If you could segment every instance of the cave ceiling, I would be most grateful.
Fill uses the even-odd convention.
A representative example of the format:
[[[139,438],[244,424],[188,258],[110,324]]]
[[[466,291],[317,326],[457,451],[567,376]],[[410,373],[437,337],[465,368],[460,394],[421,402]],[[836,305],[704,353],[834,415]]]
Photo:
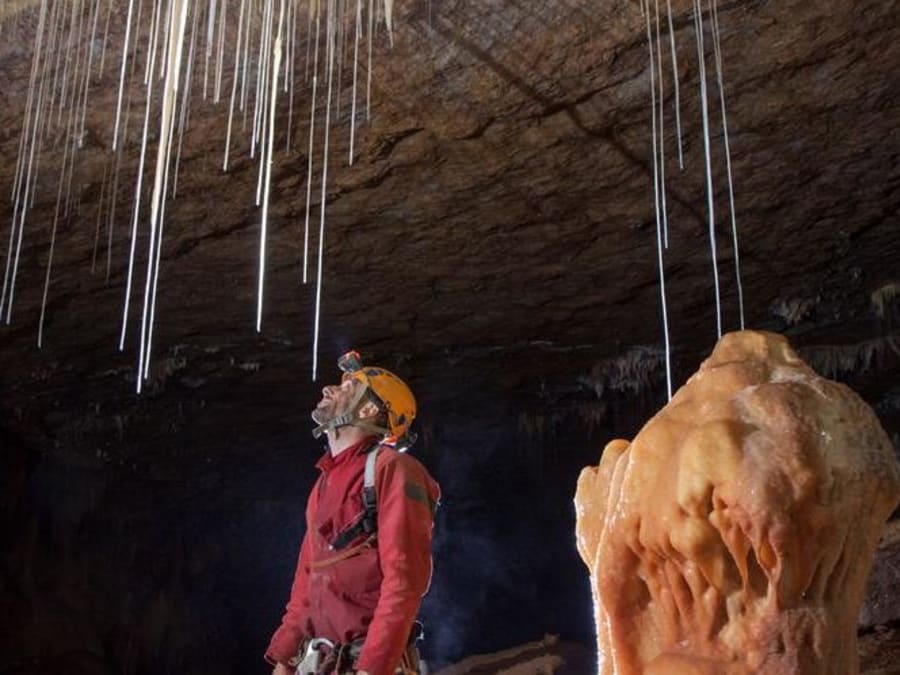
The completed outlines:
[[[70,212],[58,225],[41,349],[36,343],[62,154],[62,129],[49,133],[25,227],[11,324],[0,327],[0,401],[6,429],[41,448],[142,433],[149,438],[199,419],[196,436],[214,428],[237,439],[264,428],[289,434],[321,385],[336,376],[333,359],[350,347],[410,378],[431,417],[478,401],[503,413],[597,402],[597,366],[641,349],[658,356],[664,345],[658,277],[650,80],[646,27],[638,2],[399,1],[394,6],[393,47],[382,29],[374,46],[371,120],[359,112],[354,164],[348,166],[349,66],[343,72],[342,110],[334,126],[327,187],[318,384],[311,383],[320,179],[313,178],[310,284],[302,283],[310,85],[303,75],[307,32],[301,21],[293,108],[285,95],[278,101],[262,329],[255,328],[261,210],[255,205],[259,160],[249,158],[247,131],[234,134],[229,171],[221,171],[229,101],[203,100],[197,65],[175,199],[167,203],[150,380],[143,395],[134,393],[140,299],[132,304],[125,350],[118,350],[143,102],[140,86],[131,103],[112,230],[97,219],[110,208],[103,184],[115,157],[110,150],[127,2],[113,2],[104,74],[91,82],[83,143],[74,158]],[[785,332],[799,349],[819,354],[874,403],[894,395],[900,359],[891,342],[891,285],[900,283],[900,7],[896,1],[723,2],[718,10],[746,327]],[[664,116],[669,247],[664,255],[674,386],[682,384],[717,338],[696,43],[691,2],[672,2],[678,56],[685,169],[677,168],[672,77],[666,79]],[[38,3],[10,3],[0,42],[0,172],[4,265],[14,205],[10,203],[28,90]],[[707,25],[707,52],[718,265],[724,331],[740,327],[721,117]],[[148,217],[141,217],[136,287],[143,289]],[[658,357],[648,383],[664,393]],[[226,48],[224,89],[230,92],[232,57]],[[879,317],[871,294],[889,305]],[[168,412],[144,419],[150,404]],[[290,148],[286,122],[292,109]]]

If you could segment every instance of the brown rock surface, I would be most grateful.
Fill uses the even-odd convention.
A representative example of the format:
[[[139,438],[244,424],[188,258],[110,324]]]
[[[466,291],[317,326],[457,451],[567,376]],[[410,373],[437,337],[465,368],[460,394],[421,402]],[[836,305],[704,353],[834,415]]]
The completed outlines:
[[[586,469],[580,477],[576,499],[579,552],[591,571],[597,626],[600,673],[769,674],[848,674],[858,672],[856,622],[873,553],[887,517],[900,501],[900,469],[889,441],[872,411],[849,388],[817,376],[779,335],[748,331],[725,335],[701,368],[629,444],[617,440],[606,448],[598,469]]]

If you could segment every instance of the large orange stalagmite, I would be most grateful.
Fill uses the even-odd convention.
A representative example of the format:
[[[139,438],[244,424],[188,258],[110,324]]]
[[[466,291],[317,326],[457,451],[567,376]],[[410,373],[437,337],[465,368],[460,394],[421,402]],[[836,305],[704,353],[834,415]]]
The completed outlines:
[[[871,561],[884,521],[900,500],[900,471],[890,442],[870,408],[846,386],[818,377],[779,335],[747,331],[725,335],[699,370],[630,443],[619,440],[607,444],[598,467],[582,471],[576,494],[578,548],[591,574],[601,675],[855,675],[858,671],[856,621]]]

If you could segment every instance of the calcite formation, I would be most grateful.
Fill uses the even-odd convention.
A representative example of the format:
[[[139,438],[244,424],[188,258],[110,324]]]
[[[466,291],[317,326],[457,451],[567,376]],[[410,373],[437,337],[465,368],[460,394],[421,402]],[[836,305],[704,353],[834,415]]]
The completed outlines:
[[[745,330],[725,335],[698,371],[632,441],[614,440],[605,447],[599,466],[585,469],[579,479],[576,497],[578,548],[591,573],[601,675],[731,675],[768,674],[851,675],[858,672],[856,624],[872,556],[885,521],[900,499],[900,470],[891,443],[870,408],[846,386],[824,379],[803,363],[782,336]]]

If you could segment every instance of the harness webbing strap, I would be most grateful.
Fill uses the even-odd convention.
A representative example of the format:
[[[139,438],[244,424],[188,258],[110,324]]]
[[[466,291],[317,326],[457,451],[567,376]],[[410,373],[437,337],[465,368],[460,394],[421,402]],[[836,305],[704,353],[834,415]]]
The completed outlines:
[[[364,532],[370,535],[367,543],[375,537],[377,530],[377,494],[375,485],[377,457],[381,449],[381,445],[377,443],[368,453],[366,459],[362,497],[364,509],[357,521],[352,525],[337,535],[331,544],[332,550],[339,551],[343,549]]]

